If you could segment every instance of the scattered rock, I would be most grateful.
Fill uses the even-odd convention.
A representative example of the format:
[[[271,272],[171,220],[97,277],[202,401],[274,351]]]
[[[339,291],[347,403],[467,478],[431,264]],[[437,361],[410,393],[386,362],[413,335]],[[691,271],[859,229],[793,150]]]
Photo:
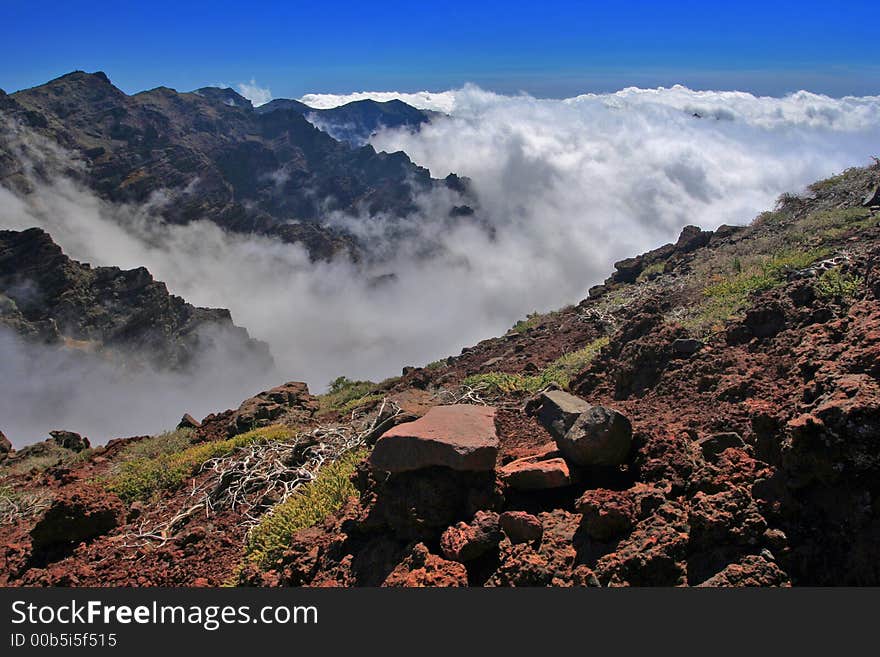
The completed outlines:
[[[584,399],[560,390],[553,390],[542,393],[530,406],[530,411],[537,407],[537,418],[541,423],[551,434],[555,438],[563,437],[581,414],[589,410],[590,406]]]
[[[867,193],[863,199],[862,206],[868,207],[880,205],[880,185],[875,185],[873,189]]]
[[[417,470],[434,466],[441,466],[460,471],[490,471],[494,469],[499,445],[494,422],[496,409],[489,407],[468,405],[434,406],[420,419],[394,427],[380,437],[370,457],[370,463],[375,469],[393,473]]]
[[[71,450],[75,452],[79,452],[90,447],[90,443],[88,439],[77,433],[63,430],[56,430],[48,432],[56,444],[63,448]]]
[[[683,228],[675,245],[676,252],[681,253],[689,253],[708,244],[713,234],[713,231],[704,231],[696,226],[690,225]]]
[[[704,347],[704,343],[700,340],[688,338],[680,338],[673,341],[672,347],[673,351],[676,355],[685,357],[690,356],[700,351]]]
[[[396,567],[388,576],[382,585],[386,587],[462,587],[467,586],[468,582],[466,569],[463,564],[453,561],[449,561],[431,553],[424,544],[420,543],[415,545],[409,556]]]
[[[6,458],[13,448],[11,443],[2,431],[0,431],[0,461]]]
[[[310,395],[307,384],[300,382],[290,382],[260,393],[242,403],[229,422],[228,433],[233,435],[269,425],[283,418],[292,423],[303,422],[311,418],[318,409],[317,399]]]
[[[482,556],[496,547],[503,537],[499,528],[499,518],[498,513],[478,511],[470,523],[461,522],[447,529],[442,535],[440,541],[441,551],[445,557],[454,561],[465,562],[470,561]]]
[[[575,509],[584,516],[584,528],[588,535],[600,541],[607,541],[627,533],[632,527],[636,519],[636,512],[633,500],[627,492],[602,489],[587,490],[583,496],[576,501]]]
[[[697,586],[702,587],[790,587],[790,581],[785,572],[780,569],[778,565],[762,556],[756,555],[746,555],[740,562],[730,564],[722,570]]]
[[[176,428],[179,429],[197,429],[201,427],[201,423],[187,413],[183,415],[182,419],[181,419]]]
[[[513,489],[526,491],[531,490],[540,490],[564,487],[572,484],[572,474],[566,461],[561,458],[527,457],[512,462],[498,469],[501,480]]]
[[[747,310],[743,324],[749,331],[752,336],[760,338],[766,338],[775,335],[784,328],[786,323],[785,310],[779,303],[768,303],[767,304]]]
[[[701,449],[703,454],[706,459],[713,460],[719,456],[723,451],[729,448],[742,448],[746,445],[739,434],[735,432],[723,432],[708,436],[698,440],[698,444]]]
[[[688,534],[687,515],[682,506],[674,502],[669,502],[661,507],[649,518],[638,523],[631,534],[617,545],[614,551],[600,558],[593,569],[602,584],[610,586],[674,586],[686,583],[687,573],[686,560],[688,544]]]
[[[602,406],[592,406],[578,417],[572,426],[562,438],[557,438],[557,445],[565,458],[576,465],[589,466],[597,465],[608,466],[623,464],[628,457],[632,441],[632,428],[629,419],[616,410]]]
[[[508,511],[500,515],[500,526],[511,542],[513,544],[529,542],[536,542],[541,540],[543,533],[543,526],[539,518],[524,511]]]
[[[72,490],[63,490],[38,520],[30,532],[32,547],[31,565],[40,566],[65,556],[80,543],[105,534],[122,523],[125,513],[124,507],[119,498],[96,486],[82,486]]]

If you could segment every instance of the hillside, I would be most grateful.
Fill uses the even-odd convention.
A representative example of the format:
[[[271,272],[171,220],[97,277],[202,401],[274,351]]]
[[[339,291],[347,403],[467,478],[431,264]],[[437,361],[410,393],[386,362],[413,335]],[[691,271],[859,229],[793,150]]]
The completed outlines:
[[[617,263],[613,274],[579,303],[545,315],[530,315],[502,336],[379,384],[338,379],[325,396],[311,396],[304,384],[288,383],[244,401],[239,408],[196,421],[185,417],[178,430],[159,436],[123,439],[93,450],[51,439],[42,450],[11,452],[2,464],[0,585],[86,585],[535,586],[699,586],[880,585],[875,546],[880,538],[880,220],[877,204],[880,164],[815,183],[803,196],[788,195],[746,227],[685,228],[677,242]]]
[[[457,177],[445,182],[432,179],[428,171],[413,164],[405,153],[376,152],[370,145],[349,146],[317,128],[304,117],[301,109],[282,106],[256,112],[249,101],[230,89],[204,88],[187,94],[161,87],[129,96],[113,85],[105,74],[76,71],[33,88],[0,97],[0,167],[0,182],[11,187],[26,187],[21,170],[33,164],[16,156],[9,120],[15,121],[76,155],[85,167],[66,162],[63,173],[78,178],[106,200],[143,203],[164,194],[163,217],[178,224],[204,218],[234,232],[263,234],[306,245],[313,258],[328,258],[338,251],[358,252],[357,238],[325,225],[323,220],[335,210],[361,217],[383,215],[401,218],[416,210],[415,199],[420,192],[446,187],[463,192]],[[371,130],[388,117],[389,124],[402,125],[421,112],[370,107],[339,109],[330,115],[347,121],[356,115],[358,131]],[[464,198],[449,209],[468,203]]]

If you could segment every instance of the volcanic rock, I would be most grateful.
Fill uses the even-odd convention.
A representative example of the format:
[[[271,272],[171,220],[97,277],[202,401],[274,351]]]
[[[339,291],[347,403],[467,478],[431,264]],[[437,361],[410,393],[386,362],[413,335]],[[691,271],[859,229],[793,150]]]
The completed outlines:
[[[540,490],[564,487],[572,484],[572,474],[566,461],[562,458],[526,457],[512,462],[498,469],[501,480],[513,489],[526,491],[531,490]]]
[[[742,448],[746,445],[739,434],[735,432],[722,432],[705,437],[699,440],[698,444],[702,451],[705,458],[710,459],[714,459],[724,451],[729,448]]]
[[[62,448],[71,450],[75,452],[79,452],[90,447],[90,443],[88,439],[77,433],[63,430],[55,430],[48,432],[55,443]]]
[[[187,413],[183,415],[182,419],[181,419],[176,428],[179,429],[196,429],[201,427],[201,423]]]
[[[557,438],[557,445],[565,458],[575,464],[585,466],[600,465],[608,466],[623,464],[629,455],[632,439],[632,427],[628,418],[615,410],[604,406],[592,406],[578,417],[572,426],[562,438]]]
[[[441,551],[445,557],[454,561],[467,562],[482,556],[497,546],[503,537],[499,525],[499,518],[498,513],[479,511],[469,523],[461,522],[447,529],[442,535],[440,541]]]
[[[543,526],[539,518],[533,515],[523,511],[507,511],[500,515],[500,526],[512,544],[527,542],[540,541],[543,534]]]
[[[5,459],[9,453],[13,449],[11,443],[2,431],[0,431],[0,460]]]
[[[233,435],[269,425],[281,419],[293,423],[302,422],[311,418],[318,409],[318,402],[309,392],[307,384],[300,382],[288,382],[245,400],[234,414],[229,422],[228,433]]]
[[[632,527],[636,519],[635,507],[632,498],[625,492],[602,489],[587,490],[584,495],[575,502],[575,509],[584,516],[584,524],[586,532],[592,537],[598,540],[605,541],[618,537],[628,532]]]
[[[390,573],[382,585],[386,587],[457,587],[468,586],[467,571],[463,565],[454,561],[449,561],[431,553],[424,544],[418,543],[412,550],[411,554]]]
[[[562,438],[571,427],[579,416],[590,408],[589,404],[581,398],[560,390],[552,390],[543,393],[537,398],[536,403],[538,407],[537,418],[555,438]]]
[[[64,556],[80,543],[105,534],[122,523],[125,515],[124,507],[119,498],[96,486],[83,486],[70,490],[61,491],[30,531],[32,546],[32,562],[36,565],[44,564]]]
[[[675,340],[672,345],[673,352],[677,355],[686,357],[694,354],[701,350],[704,346],[703,342],[699,340],[688,338],[680,338]]]
[[[722,570],[697,586],[702,587],[787,587],[791,585],[789,579],[785,572],[781,570],[777,564],[759,555],[747,555],[739,562],[730,564]]]
[[[440,466],[459,471],[490,471],[494,469],[499,445],[494,422],[496,410],[491,407],[463,405],[433,407],[420,419],[394,427],[380,437],[370,457],[371,466],[377,470],[395,473],[417,470],[434,466]]]

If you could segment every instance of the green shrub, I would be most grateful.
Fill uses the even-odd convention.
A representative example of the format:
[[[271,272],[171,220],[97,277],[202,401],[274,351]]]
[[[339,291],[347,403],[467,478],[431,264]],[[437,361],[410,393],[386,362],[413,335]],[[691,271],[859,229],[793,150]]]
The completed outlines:
[[[826,299],[834,299],[840,301],[845,301],[853,299],[864,281],[861,277],[847,273],[843,273],[837,268],[833,268],[825,271],[817,280],[815,285],[817,293],[822,297]]]
[[[526,319],[517,321],[514,325],[511,330],[520,334],[524,333],[537,326],[542,321],[543,317],[539,312],[533,312],[527,315]]]
[[[319,414],[325,414],[336,412],[344,413],[349,412],[358,406],[369,401],[364,399],[378,387],[376,383],[369,381],[355,381],[344,376],[340,376],[330,383],[327,393],[319,397]]]
[[[293,495],[266,514],[248,534],[245,546],[245,560],[264,568],[280,557],[289,544],[294,532],[315,525],[343,506],[345,502],[357,492],[350,480],[356,466],[367,454],[367,450],[361,449],[346,453],[336,461],[323,467],[312,482],[303,486]]]
[[[117,471],[106,482],[107,489],[119,495],[124,501],[147,500],[160,492],[177,489],[207,461],[213,458],[230,454],[237,448],[256,442],[279,441],[290,440],[296,433],[288,427],[272,426],[254,430],[226,440],[209,442],[189,447],[181,451],[160,453],[153,457],[145,456],[133,458],[122,462]]]
[[[473,375],[465,378],[463,385],[498,394],[523,393],[533,394],[554,384],[564,388],[568,386],[572,377],[584,369],[610,340],[606,336],[592,342],[584,348],[564,355],[551,363],[542,371],[533,375],[496,372]]]
[[[142,439],[126,445],[120,453],[120,460],[153,459],[166,455],[180,452],[191,446],[191,440],[195,431],[191,429],[183,428]]]

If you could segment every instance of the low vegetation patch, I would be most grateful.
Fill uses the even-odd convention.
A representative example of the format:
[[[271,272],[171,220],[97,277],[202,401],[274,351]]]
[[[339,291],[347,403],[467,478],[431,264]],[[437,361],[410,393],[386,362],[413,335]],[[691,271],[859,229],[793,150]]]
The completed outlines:
[[[523,334],[539,325],[543,320],[545,316],[537,312],[533,312],[528,314],[525,319],[517,321],[510,330],[516,333]]]
[[[348,413],[359,406],[374,400],[376,396],[373,394],[378,385],[371,381],[365,381],[351,380],[344,376],[340,376],[330,383],[328,392],[319,397],[320,408],[319,413],[324,415],[335,412]],[[381,394],[377,397],[381,400]]]
[[[26,517],[34,515],[46,509],[50,506],[52,499],[51,493],[47,490],[17,491],[11,486],[0,486],[0,522],[9,523],[15,523]]]
[[[194,434],[193,429],[182,428],[139,440],[126,445],[120,453],[120,460],[127,461],[138,459],[153,459],[180,452],[191,446],[191,441]]]
[[[843,273],[839,268],[836,268],[827,270],[817,279],[815,287],[820,297],[827,299],[833,299],[843,303],[854,299],[864,281],[862,277],[847,273]]]
[[[752,294],[771,289],[784,283],[790,273],[804,269],[831,253],[827,248],[808,249],[788,249],[780,251],[773,255],[749,254],[736,254],[714,266],[716,273],[709,276],[710,284],[701,290],[702,301],[694,306],[674,315],[671,319],[680,324],[699,337],[706,337],[722,330],[726,322],[746,307]]]
[[[544,370],[535,374],[515,374],[499,372],[492,372],[474,375],[466,378],[463,383],[466,386],[492,393],[500,394],[521,393],[533,394],[553,384],[566,388],[574,376],[586,367],[609,341],[607,337],[597,339],[581,349],[563,356],[549,364]]]
[[[188,446],[180,442],[180,437],[171,437],[168,433],[156,437],[139,449],[136,443],[130,446],[134,453],[143,453],[122,462],[117,471],[106,482],[106,487],[125,501],[146,500],[161,492],[177,489],[208,460],[231,453],[236,449],[255,442],[290,440],[296,433],[290,427],[271,426],[244,433],[229,439]]]
[[[366,455],[366,449],[358,449],[346,453],[337,460],[321,468],[313,481],[299,490],[285,501],[275,507],[260,520],[248,533],[245,548],[245,561],[265,569],[281,556],[287,547],[294,532],[315,525],[342,507],[345,502],[357,492],[350,480],[356,466]]]

